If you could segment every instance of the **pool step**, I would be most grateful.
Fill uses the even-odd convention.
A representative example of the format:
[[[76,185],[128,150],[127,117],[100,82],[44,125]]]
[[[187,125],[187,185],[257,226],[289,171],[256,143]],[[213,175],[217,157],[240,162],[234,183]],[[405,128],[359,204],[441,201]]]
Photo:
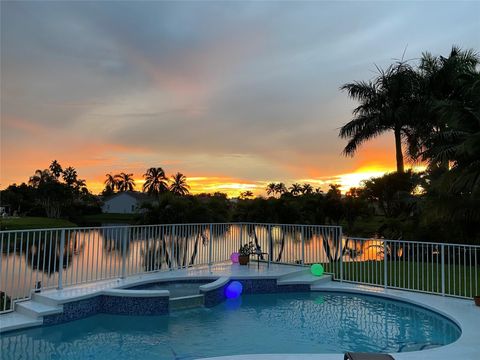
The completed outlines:
[[[280,277],[277,281],[277,285],[297,285],[302,284],[311,285],[316,285],[320,283],[332,281],[332,275],[315,276],[311,274],[310,269],[306,269],[301,271],[293,273],[283,277]]]
[[[16,312],[35,319],[39,319],[44,316],[61,313],[63,312],[63,306],[55,306],[49,305],[35,301],[29,300],[31,301],[27,301],[21,302],[16,304],[15,308]]]
[[[204,295],[190,295],[192,296],[187,296],[174,298],[170,298],[169,303],[169,307],[170,311],[181,310],[192,308],[199,307],[204,305]]]
[[[26,328],[40,326],[44,323],[42,319],[36,319],[17,312],[11,312],[13,313],[2,314],[0,320],[0,333],[6,332],[8,331]]]

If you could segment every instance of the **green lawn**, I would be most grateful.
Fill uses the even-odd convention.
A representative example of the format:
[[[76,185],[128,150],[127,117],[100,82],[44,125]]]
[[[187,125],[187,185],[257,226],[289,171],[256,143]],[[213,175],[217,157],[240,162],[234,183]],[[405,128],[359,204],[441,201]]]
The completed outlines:
[[[441,264],[436,262],[430,263],[424,263],[413,261],[400,261],[387,261],[387,285],[390,287],[397,287],[415,290],[439,293],[442,293],[442,281]],[[467,262],[467,265],[461,265],[445,264],[445,294],[472,297],[480,293],[480,268],[479,264]],[[384,284],[384,267],[385,265],[383,261],[364,261],[362,262],[344,262],[343,267],[343,279],[349,281],[361,282],[383,286]],[[335,273],[335,279],[340,279],[339,264],[325,264],[326,271]]]
[[[69,221],[65,219],[57,219],[42,217],[21,217],[17,218],[12,218],[0,219],[0,230],[12,230],[35,229],[51,228],[74,227],[78,225]]]
[[[88,215],[82,216],[81,220],[86,223],[120,223],[133,224],[136,219],[136,214],[111,213],[110,213],[101,213],[103,214]]]

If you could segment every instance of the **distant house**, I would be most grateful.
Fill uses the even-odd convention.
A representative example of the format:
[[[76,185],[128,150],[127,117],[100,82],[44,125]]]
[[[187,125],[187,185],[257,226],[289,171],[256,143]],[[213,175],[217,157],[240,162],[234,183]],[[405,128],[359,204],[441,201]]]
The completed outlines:
[[[133,191],[129,191],[125,192],[121,192],[108,197],[103,200],[102,213],[115,213],[130,214],[135,213],[139,211],[140,207],[143,203],[150,203],[156,200],[155,198],[147,194]]]

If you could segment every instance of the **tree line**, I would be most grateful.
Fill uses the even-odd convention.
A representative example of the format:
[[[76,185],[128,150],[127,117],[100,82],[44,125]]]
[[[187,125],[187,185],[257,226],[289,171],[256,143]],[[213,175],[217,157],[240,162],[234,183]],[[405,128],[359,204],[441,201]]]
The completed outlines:
[[[179,172],[173,175],[169,179],[166,175],[164,170],[160,167],[150,167],[143,175],[145,181],[142,187],[142,191],[149,194],[158,196],[163,193],[170,192],[175,195],[180,195],[180,196],[189,194],[190,187],[187,183],[187,179],[185,175]],[[133,174],[122,172],[116,175],[106,174],[106,179],[104,182],[105,187],[102,194],[106,196],[111,195],[117,192],[134,191],[136,186]]]

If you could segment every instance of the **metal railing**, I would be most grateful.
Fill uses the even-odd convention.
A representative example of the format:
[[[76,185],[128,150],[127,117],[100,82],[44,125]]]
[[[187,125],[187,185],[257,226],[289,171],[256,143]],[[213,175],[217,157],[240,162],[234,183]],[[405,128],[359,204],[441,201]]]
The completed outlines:
[[[466,298],[471,298],[480,293],[480,245],[469,245],[396,240],[355,238],[349,237],[343,240],[344,254],[342,258],[343,275],[342,280],[357,283],[401,289]],[[340,273],[335,273],[336,276],[340,277]]]
[[[256,249],[267,254],[261,260],[282,264],[305,266],[315,263],[322,263],[326,272],[333,274],[336,280],[469,298],[480,292],[480,246],[372,239],[344,237],[340,226],[298,225],[246,223],[225,223],[221,224],[188,224],[120,226],[4,231],[0,232],[0,313],[12,311],[16,302],[29,299],[33,290],[38,290],[76,285],[158,271],[167,271],[199,265],[210,265],[228,261],[232,252],[236,252],[242,244],[252,242]]]

